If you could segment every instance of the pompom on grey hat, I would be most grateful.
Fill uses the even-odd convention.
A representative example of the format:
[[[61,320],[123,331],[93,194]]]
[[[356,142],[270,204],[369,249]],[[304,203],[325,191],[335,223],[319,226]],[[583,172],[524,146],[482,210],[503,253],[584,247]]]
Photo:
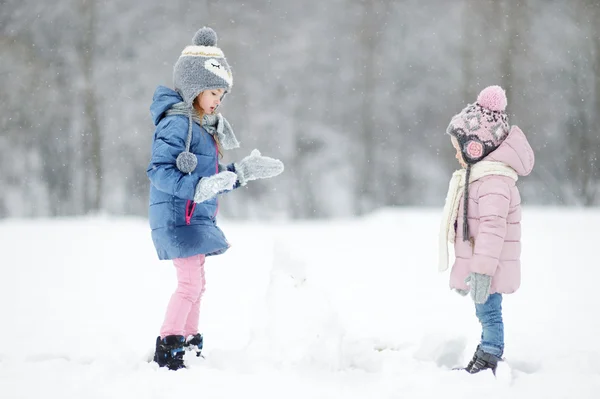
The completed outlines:
[[[204,27],[197,31],[192,40],[193,44],[185,47],[174,67],[173,78],[175,90],[179,92],[187,105],[191,107],[195,98],[202,92],[206,90],[217,89],[223,89],[226,93],[230,91],[233,83],[233,79],[230,66],[227,62],[223,52],[217,45],[217,35],[215,31],[208,27]]]

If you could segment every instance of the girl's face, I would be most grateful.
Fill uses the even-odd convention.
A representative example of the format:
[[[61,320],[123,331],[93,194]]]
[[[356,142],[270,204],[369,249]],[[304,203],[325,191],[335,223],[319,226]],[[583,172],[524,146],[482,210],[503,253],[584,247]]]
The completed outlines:
[[[452,136],[451,139],[452,144],[456,150],[456,154],[455,157],[461,166],[461,167],[466,168],[467,166],[463,159],[459,144],[455,137]]]
[[[197,98],[199,106],[205,114],[212,114],[220,103],[221,103],[221,99],[224,93],[224,89],[210,89],[212,90],[207,90],[201,93]]]

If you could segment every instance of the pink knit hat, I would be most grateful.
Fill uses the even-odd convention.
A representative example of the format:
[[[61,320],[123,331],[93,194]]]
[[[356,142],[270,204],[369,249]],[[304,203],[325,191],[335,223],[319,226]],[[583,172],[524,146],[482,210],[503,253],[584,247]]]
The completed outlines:
[[[508,118],[505,112],[507,101],[505,91],[499,86],[489,86],[482,90],[474,104],[470,104],[459,113],[453,117],[447,129],[447,134],[455,137],[459,143],[466,164],[475,164],[497,148],[506,138],[509,132]]]

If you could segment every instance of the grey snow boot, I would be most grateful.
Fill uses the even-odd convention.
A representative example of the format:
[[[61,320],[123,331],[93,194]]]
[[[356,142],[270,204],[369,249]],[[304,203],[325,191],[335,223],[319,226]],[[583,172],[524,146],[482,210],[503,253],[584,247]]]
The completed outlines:
[[[472,359],[468,364],[465,370],[471,374],[474,374],[486,369],[491,369],[494,375],[496,374],[496,370],[498,362],[503,360],[501,358],[491,354],[485,352],[478,346]]]

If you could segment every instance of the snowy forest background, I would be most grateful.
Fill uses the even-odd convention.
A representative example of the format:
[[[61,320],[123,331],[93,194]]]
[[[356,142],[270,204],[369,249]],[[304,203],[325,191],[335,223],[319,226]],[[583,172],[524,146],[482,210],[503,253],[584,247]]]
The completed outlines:
[[[236,161],[254,149],[283,160],[287,170],[278,178],[257,183],[224,197],[222,211],[232,218],[318,218],[357,215],[387,206],[442,206],[449,178],[457,166],[445,129],[450,119],[489,84],[500,84],[507,90],[510,121],[524,130],[536,152],[536,168],[520,185],[525,203],[541,205],[600,206],[600,0],[551,1],[415,0],[192,1],[0,0],[0,218],[75,215],[103,212],[120,215],[147,215],[148,180],[146,175],[153,129],[148,110],[154,89],[159,84],[171,86],[173,65],[198,28],[206,25],[215,29],[234,74],[234,88],[221,108],[242,143],[242,148],[226,154],[224,162]]]

